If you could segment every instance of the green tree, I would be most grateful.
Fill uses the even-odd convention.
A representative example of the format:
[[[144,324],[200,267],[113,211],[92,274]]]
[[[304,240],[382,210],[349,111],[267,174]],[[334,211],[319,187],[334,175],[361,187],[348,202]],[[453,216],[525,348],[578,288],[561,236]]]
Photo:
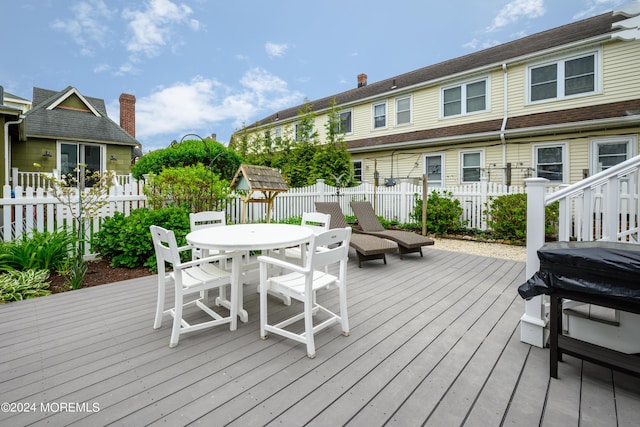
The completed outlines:
[[[301,187],[313,184],[316,178],[312,172],[312,166],[314,157],[318,149],[319,141],[317,132],[315,129],[315,114],[310,103],[306,101],[302,109],[298,111],[298,116],[295,131],[295,145],[288,153],[284,149],[284,154],[281,158],[282,162],[278,162],[275,167],[281,169],[283,175],[291,187]]]
[[[146,174],[158,174],[166,167],[182,167],[194,165],[200,163],[208,167],[223,179],[231,180],[242,162],[242,157],[235,152],[227,149],[221,144],[208,138],[203,140],[186,140],[180,143],[173,144],[167,148],[156,150],[142,156],[132,168],[133,178],[140,179]]]
[[[340,117],[340,112],[336,107],[335,99],[330,102],[330,109],[327,114],[327,122],[325,123],[326,135],[326,139],[325,144],[318,148],[313,158],[311,170],[314,180],[320,178],[333,185],[334,183],[338,186],[349,186],[354,184],[353,171],[353,165],[344,140],[343,124]]]

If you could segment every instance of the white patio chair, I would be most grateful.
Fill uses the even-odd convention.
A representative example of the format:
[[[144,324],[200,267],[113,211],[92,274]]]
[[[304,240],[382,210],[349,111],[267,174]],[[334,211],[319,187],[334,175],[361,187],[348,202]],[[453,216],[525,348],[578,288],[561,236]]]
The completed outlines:
[[[191,213],[189,214],[190,224],[190,231],[192,231],[203,228],[217,226],[222,226],[226,225],[226,213],[223,211],[201,211],[203,212]],[[203,249],[195,248],[192,252],[192,259],[197,259],[203,256]],[[215,251],[204,251],[205,252],[204,256],[211,255],[219,252]]]
[[[303,212],[302,217],[301,226],[309,228],[317,235],[329,229],[331,216],[330,215],[317,212]],[[285,258],[300,260],[302,264],[304,264],[308,245],[295,246],[297,247],[287,248],[285,251]]]
[[[308,255],[304,267],[276,258],[264,256],[257,257],[260,264],[260,334],[262,339],[266,339],[268,331],[306,344],[308,357],[315,358],[315,349],[314,334],[336,323],[340,323],[345,336],[349,335],[346,288],[347,266],[351,227],[332,229],[313,236],[309,245]],[[275,324],[268,324],[267,291],[274,291],[303,303],[303,312]],[[317,303],[315,293],[321,289],[333,288],[334,284],[339,293],[339,315]],[[339,263],[339,271],[337,276],[325,272],[323,267]],[[268,266],[280,267],[284,274],[268,277]],[[300,328],[295,329],[295,323],[304,319],[304,332],[297,332]],[[323,250],[317,251],[320,246]]]
[[[230,314],[225,317],[208,307],[204,302],[203,294],[210,289],[220,289],[231,284],[231,272],[216,267],[211,263],[224,261],[232,255],[224,254],[206,257],[186,262],[180,261],[180,252],[194,249],[190,246],[178,247],[173,231],[157,226],[151,226],[150,228],[157,260],[158,278],[158,295],[154,329],[160,328],[162,323],[163,315],[170,314],[173,318],[173,324],[169,347],[174,347],[178,345],[180,334],[191,332],[219,325],[229,323],[231,331],[237,329],[237,311],[238,289],[231,285]],[[193,304],[213,318],[213,320],[191,325],[183,317],[183,308]],[[164,306],[166,282],[169,280],[173,281],[175,290],[175,300],[174,307],[165,310]],[[200,298],[184,303],[184,296],[201,293]],[[167,263],[172,265],[173,271],[166,272]]]

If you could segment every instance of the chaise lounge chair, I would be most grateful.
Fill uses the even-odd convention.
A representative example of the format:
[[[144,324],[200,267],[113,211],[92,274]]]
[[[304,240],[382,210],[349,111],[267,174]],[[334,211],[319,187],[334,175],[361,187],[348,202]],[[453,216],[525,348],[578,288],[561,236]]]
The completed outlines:
[[[397,243],[399,248],[400,258],[402,259],[404,254],[414,252],[419,252],[423,257],[422,247],[435,244],[433,240],[424,236],[411,232],[400,230],[388,230],[383,227],[369,202],[351,202],[350,205],[355,215],[362,230],[353,230],[391,240]]]
[[[386,254],[398,251],[398,245],[392,241],[365,234],[360,234],[352,233],[350,241],[350,246],[356,251],[358,258],[358,266],[362,268],[362,262],[370,260],[381,259],[386,265]],[[348,226],[340,206],[338,202],[316,202],[315,205],[318,212],[331,215],[330,222],[330,228],[344,228]]]

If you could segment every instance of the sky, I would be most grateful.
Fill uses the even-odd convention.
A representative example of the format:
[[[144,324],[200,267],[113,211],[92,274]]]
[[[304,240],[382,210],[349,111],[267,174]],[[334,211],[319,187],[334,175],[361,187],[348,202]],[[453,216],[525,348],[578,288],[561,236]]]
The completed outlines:
[[[486,48],[613,10],[633,0],[465,0],[430,1],[420,0],[327,0],[320,2],[292,0],[22,0],[3,3],[3,54],[0,64],[0,83],[7,92],[31,100],[34,87],[60,91],[71,85],[86,96],[104,99],[111,119],[119,123],[119,97],[122,92],[136,96],[136,137],[145,152],[165,147],[191,133],[204,137],[215,134],[218,141],[227,144],[234,131],[280,110],[356,88],[358,74],[367,73],[369,84]]]

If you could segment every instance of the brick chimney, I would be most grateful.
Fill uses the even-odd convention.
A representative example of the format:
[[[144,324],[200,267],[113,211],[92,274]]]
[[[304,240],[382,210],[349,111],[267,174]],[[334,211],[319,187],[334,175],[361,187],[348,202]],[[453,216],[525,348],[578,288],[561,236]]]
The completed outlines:
[[[134,95],[122,93],[119,98],[120,106],[120,127],[122,128],[134,138],[135,138],[135,105],[136,99]]]
[[[359,74],[358,73],[357,80],[358,84],[357,86],[358,88],[363,87],[367,85],[367,75],[363,73]]]

